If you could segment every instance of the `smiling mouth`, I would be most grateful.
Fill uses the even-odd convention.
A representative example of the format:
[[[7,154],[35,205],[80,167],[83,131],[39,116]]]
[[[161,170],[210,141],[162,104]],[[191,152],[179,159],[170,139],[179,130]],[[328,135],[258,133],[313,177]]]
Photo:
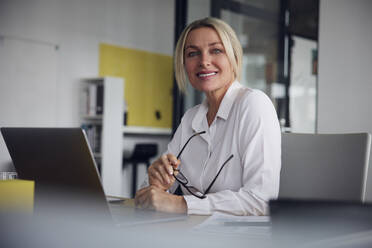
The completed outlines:
[[[216,72],[213,72],[209,73],[198,73],[197,76],[203,78],[210,76],[216,75],[218,73]]]

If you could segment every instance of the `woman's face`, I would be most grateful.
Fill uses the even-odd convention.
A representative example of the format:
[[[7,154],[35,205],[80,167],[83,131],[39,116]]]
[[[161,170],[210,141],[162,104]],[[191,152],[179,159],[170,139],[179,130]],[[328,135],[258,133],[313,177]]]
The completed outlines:
[[[231,84],[233,80],[234,76],[233,70],[226,53],[223,45],[216,31],[212,28],[207,27],[203,27],[192,30],[188,35],[186,40],[184,53],[185,63],[185,67],[190,83],[194,88],[207,94],[210,93],[217,93],[219,92],[224,93]]]

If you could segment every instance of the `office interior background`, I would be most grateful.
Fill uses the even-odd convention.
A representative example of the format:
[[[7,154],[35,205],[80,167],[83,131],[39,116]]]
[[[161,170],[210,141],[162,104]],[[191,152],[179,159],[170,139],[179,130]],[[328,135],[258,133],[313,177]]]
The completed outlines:
[[[283,131],[313,133],[337,133],[372,132],[371,96],[372,90],[372,75],[369,68],[372,63],[372,0],[309,0],[305,1],[285,0],[244,0],[226,1],[204,0],[120,0],[76,0],[72,1],[54,0],[0,0],[0,126],[63,127],[79,127],[82,123],[81,103],[82,99],[82,86],[81,79],[113,75],[105,74],[100,67],[102,56],[101,44],[169,57],[173,56],[175,40],[182,26],[202,17],[217,16],[228,22],[236,31],[243,46],[244,52],[242,84],[263,90],[270,96],[277,110]],[[129,134],[122,133],[124,154],[132,152],[136,143],[157,143],[159,153],[164,152],[172,133],[185,109],[201,102],[203,97],[189,87],[187,95],[179,95],[173,85],[173,92],[167,92],[172,105],[172,111],[162,112],[162,116],[170,116],[173,121],[158,129],[151,129]],[[0,142],[0,171],[15,170],[2,138]],[[132,167],[122,167],[122,196],[130,196]],[[369,169],[367,180],[367,201],[372,201],[372,173]],[[139,167],[138,184],[144,179],[146,166]],[[126,92],[128,85],[137,83],[124,78]],[[136,109],[126,102],[128,109]],[[141,68],[136,68],[136,73],[142,73]],[[139,98],[146,97],[137,92]]]

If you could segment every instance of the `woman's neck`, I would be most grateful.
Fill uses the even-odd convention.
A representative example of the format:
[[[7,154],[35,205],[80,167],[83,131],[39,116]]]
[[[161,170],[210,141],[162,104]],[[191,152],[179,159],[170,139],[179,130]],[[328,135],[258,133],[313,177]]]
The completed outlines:
[[[207,100],[208,104],[208,108],[207,117],[208,125],[210,126],[215,118],[217,113],[219,109],[219,107],[228,89],[231,85],[232,83],[222,91],[210,92],[206,93]]]

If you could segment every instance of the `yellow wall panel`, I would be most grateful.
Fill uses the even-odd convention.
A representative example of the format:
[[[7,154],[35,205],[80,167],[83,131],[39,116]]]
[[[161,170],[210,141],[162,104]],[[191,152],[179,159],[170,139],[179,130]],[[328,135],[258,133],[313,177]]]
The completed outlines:
[[[100,76],[112,76],[125,78],[125,97],[128,108],[127,125],[170,128],[172,124],[172,105],[173,99],[172,95],[173,79],[173,60],[171,56],[139,50],[106,44],[100,44],[100,53],[99,72]],[[156,112],[160,113],[160,117]]]

